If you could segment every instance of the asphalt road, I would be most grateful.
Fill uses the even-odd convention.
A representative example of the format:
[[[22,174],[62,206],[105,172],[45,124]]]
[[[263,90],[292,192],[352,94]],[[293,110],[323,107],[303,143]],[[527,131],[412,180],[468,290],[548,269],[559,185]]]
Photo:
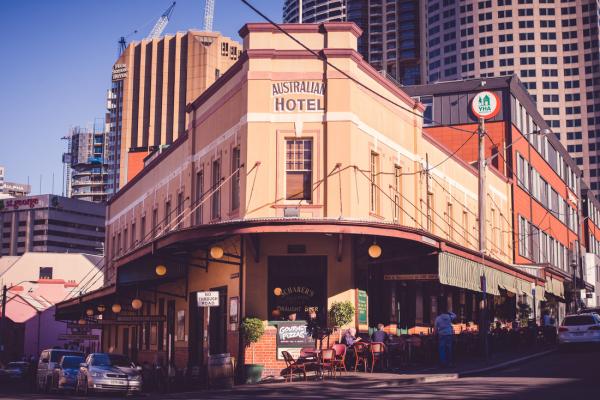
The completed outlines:
[[[562,399],[600,399],[600,352],[596,349],[576,349],[563,353],[555,353],[495,372],[490,372],[484,376],[470,377],[441,382],[396,386],[392,381],[369,382],[360,380],[348,382],[328,380],[324,382],[315,382],[287,384],[273,384],[253,386],[242,386],[232,390],[215,391],[196,393],[184,393],[166,396],[162,395],[137,397],[141,399],[231,399],[321,399],[325,398],[350,399],[437,399],[508,399],[539,400]],[[83,399],[77,396],[17,395],[4,396],[0,394],[0,398],[23,399],[58,399],[65,398],[70,400]],[[98,399],[109,397],[93,396]]]

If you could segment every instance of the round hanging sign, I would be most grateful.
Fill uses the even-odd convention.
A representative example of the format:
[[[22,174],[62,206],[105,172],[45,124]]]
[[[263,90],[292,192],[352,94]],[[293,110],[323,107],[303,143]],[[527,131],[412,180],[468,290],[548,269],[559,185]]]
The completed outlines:
[[[490,119],[496,116],[500,110],[500,100],[498,96],[494,93],[489,91],[483,91],[476,94],[472,101],[471,107],[474,115],[479,118]]]

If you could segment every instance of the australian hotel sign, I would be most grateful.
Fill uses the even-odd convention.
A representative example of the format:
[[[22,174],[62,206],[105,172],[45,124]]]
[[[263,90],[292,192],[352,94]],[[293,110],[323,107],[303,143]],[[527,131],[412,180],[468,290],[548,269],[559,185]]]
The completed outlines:
[[[275,112],[320,112],[324,111],[324,103],[325,83],[318,81],[285,81],[272,83],[272,95]]]

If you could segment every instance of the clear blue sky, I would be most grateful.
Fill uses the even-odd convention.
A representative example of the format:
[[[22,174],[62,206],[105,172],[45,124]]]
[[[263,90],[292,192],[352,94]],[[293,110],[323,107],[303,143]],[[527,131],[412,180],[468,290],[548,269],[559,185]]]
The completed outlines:
[[[168,0],[10,0],[1,3],[0,46],[0,164],[6,167],[6,180],[26,183],[29,176],[33,195],[39,192],[40,173],[42,177],[42,193],[51,193],[53,172],[55,193],[60,194],[62,181],[61,157],[66,145],[60,140],[72,125],[85,125],[104,115],[106,91],[109,87],[111,67],[116,58],[119,38],[137,29],[141,32],[131,36],[130,40],[139,40],[149,33],[154,23],[172,1]],[[258,22],[262,19],[238,0],[216,0],[213,29],[238,40],[237,31],[247,22]],[[169,33],[202,27],[204,0],[177,0],[177,4],[165,32]],[[251,0],[252,4],[277,21],[281,20],[283,0]]]

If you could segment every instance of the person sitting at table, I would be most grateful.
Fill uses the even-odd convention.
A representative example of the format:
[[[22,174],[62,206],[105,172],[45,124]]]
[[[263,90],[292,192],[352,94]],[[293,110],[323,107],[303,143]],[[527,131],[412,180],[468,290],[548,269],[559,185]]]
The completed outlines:
[[[361,340],[361,338],[356,336],[356,329],[354,328],[350,328],[348,329],[347,329],[342,339],[343,343],[347,345],[346,346],[350,347],[354,345],[354,343],[355,343]]]
[[[389,335],[384,331],[384,325],[380,322],[377,326],[377,330],[372,334],[371,338],[372,342],[376,342],[387,343],[389,339]]]

